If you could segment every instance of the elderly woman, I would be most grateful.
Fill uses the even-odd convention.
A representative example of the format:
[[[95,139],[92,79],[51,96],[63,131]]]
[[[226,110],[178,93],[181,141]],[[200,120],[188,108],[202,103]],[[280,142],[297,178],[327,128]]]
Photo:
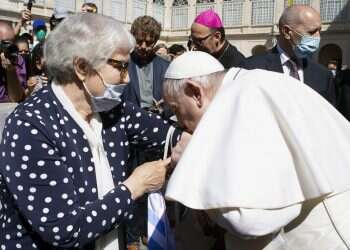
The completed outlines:
[[[139,167],[128,177],[127,161],[131,142],[142,148],[163,145],[170,126],[159,117],[145,112],[129,103],[124,103],[119,99],[128,80],[127,69],[129,54],[135,43],[129,32],[113,19],[94,14],[79,14],[66,19],[49,35],[44,51],[48,71],[54,80],[52,84],[41,89],[19,106],[8,118],[3,134],[0,174],[0,196],[3,207],[0,213],[0,249],[51,249],[55,248],[106,249],[118,249],[118,235],[117,228],[123,220],[133,218],[131,207],[134,201],[146,192],[159,189],[164,182],[168,160],[147,163]],[[180,131],[175,131],[173,145],[179,139]]]

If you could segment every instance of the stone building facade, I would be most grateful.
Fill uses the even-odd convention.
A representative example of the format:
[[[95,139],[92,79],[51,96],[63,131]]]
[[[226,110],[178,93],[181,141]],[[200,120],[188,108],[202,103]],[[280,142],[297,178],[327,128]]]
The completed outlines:
[[[161,40],[169,44],[176,43],[186,44],[190,32],[189,28],[196,15],[206,9],[211,8],[218,12],[224,23],[227,37],[241,52],[247,56],[258,53],[267,48],[271,48],[275,42],[275,38],[278,33],[278,20],[285,7],[291,4],[307,4],[315,8],[321,13],[322,23],[322,35],[321,48],[314,59],[324,64],[331,60],[338,60],[344,65],[350,65],[350,0],[242,0],[119,0],[89,0],[96,3],[101,14],[112,16],[129,26],[136,17],[145,14],[153,16],[162,23],[163,29]],[[32,10],[34,17],[48,18],[52,13],[54,7],[62,6],[68,9],[73,13],[78,11],[85,0],[37,0]],[[18,21],[20,9],[25,8],[23,1],[17,0],[0,0],[0,20]]]

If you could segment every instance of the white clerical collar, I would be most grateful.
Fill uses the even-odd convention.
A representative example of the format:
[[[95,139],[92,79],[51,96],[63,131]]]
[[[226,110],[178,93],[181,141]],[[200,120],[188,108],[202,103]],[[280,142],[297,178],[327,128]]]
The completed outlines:
[[[277,49],[280,55],[280,59],[283,66],[284,65],[290,60],[290,58],[285,52],[279,45],[277,45]]]
[[[302,61],[299,59],[298,58],[293,60],[289,57],[287,53],[277,44],[277,49],[280,55],[281,64],[284,65],[286,65],[289,60],[295,61],[296,60],[297,60],[297,65],[302,65]]]

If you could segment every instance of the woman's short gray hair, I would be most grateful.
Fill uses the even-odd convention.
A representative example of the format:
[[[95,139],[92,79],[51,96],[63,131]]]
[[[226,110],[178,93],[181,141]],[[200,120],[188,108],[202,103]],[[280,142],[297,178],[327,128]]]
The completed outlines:
[[[118,49],[131,52],[135,45],[135,39],[120,22],[110,17],[103,16],[98,14],[84,13],[70,16],[62,21],[49,35],[45,43],[44,52],[44,56],[46,65],[49,75],[55,79],[59,83],[63,83],[73,81],[75,77],[73,62],[74,58],[81,58],[87,61],[90,66],[97,69],[104,64],[107,60]]]
[[[172,96],[174,97],[178,95],[181,91],[184,91],[184,87],[187,80],[191,80],[199,83],[206,89],[214,90],[219,86],[221,82],[220,81],[224,74],[225,75],[227,71],[223,71],[217,72],[207,75],[183,79],[167,79],[167,77],[164,81],[163,88],[164,95]]]

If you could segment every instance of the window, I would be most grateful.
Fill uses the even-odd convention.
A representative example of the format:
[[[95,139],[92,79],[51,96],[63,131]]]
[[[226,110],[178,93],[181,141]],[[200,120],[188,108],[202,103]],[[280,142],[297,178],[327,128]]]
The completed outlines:
[[[320,9],[321,17],[322,21],[329,22],[331,22],[335,20],[343,20],[347,18],[348,16],[346,12],[348,11],[347,0],[321,0],[320,3]]]
[[[111,3],[111,16],[118,20],[122,22],[125,22],[126,18],[126,0],[112,0]]]
[[[273,24],[274,10],[274,0],[252,0],[252,25],[266,25]]]
[[[215,7],[215,3],[214,0],[207,0],[209,1],[203,0],[197,0],[196,9],[196,16],[198,15],[202,12],[208,9],[213,9],[214,11]]]
[[[306,5],[310,5],[310,3],[311,5],[310,0],[285,0],[285,7],[286,7],[297,4]]]
[[[37,0],[32,4],[34,5],[41,6],[45,5],[45,2],[47,1],[43,0]],[[26,4],[28,1],[25,1]]]
[[[173,4],[172,11],[172,29],[187,29],[188,27],[188,5],[187,1],[183,0],[175,0]]]
[[[153,16],[159,23],[163,24],[164,22],[164,1],[162,0],[154,0],[153,3]]]
[[[133,19],[137,18],[137,17],[146,15],[146,7],[147,5],[146,0],[133,0]]]
[[[234,26],[241,25],[242,23],[243,4],[244,0],[225,0],[223,3],[222,11],[223,19],[224,26]]]
[[[66,9],[70,11],[75,11],[76,4],[75,1],[71,0],[55,0],[54,3],[54,8],[61,8]]]

